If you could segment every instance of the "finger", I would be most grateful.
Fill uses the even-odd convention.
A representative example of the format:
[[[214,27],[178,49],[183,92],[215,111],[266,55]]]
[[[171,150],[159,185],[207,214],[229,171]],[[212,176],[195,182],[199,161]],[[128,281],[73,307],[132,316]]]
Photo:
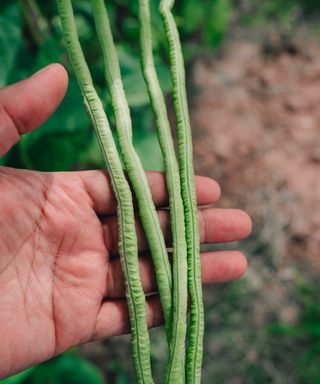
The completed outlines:
[[[95,331],[92,340],[96,340],[104,338],[107,338],[130,332],[130,324],[127,304],[125,299],[117,299],[119,300],[105,301],[102,305],[98,313]],[[158,295],[146,298],[147,316],[148,326],[151,328],[159,325],[163,323],[163,313]]]
[[[240,251],[226,250],[225,251],[205,252],[201,254],[201,273],[203,284],[216,283],[220,283],[235,280],[241,277],[245,272],[247,268],[247,259]],[[105,297],[113,299],[118,298],[123,298],[125,295],[125,285],[122,271],[120,261],[118,258],[111,261],[107,279],[107,292]],[[140,257],[139,262],[140,274],[143,288],[146,293],[151,293],[157,291],[155,276],[151,259],[150,257]]]
[[[19,139],[21,135],[31,131],[36,128],[46,120],[55,110],[63,98],[67,89],[68,79],[65,69],[59,64],[51,64],[31,77],[18,83],[12,85],[0,90],[0,156],[4,155]]]
[[[203,284],[222,283],[239,279],[244,275],[247,270],[248,264],[247,260],[245,256],[242,252],[235,250],[224,250],[226,251],[205,252],[201,254],[201,264],[202,282]]]
[[[111,214],[116,212],[116,201],[112,190],[109,176],[104,171],[84,171],[80,172],[76,172],[73,176],[78,178],[91,198],[93,207],[96,212],[101,215]],[[215,181],[209,178],[200,176],[195,176],[197,199],[199,205],[207,205],[216,202],[220,196],[220,187]],[[168,196],[164,174],[159,172],[147,172],[147,176],[154,202],[157,207],[163,207],[168,205]]]
[[[199,210],[199,221],[200,241],[202,244],[207,243],[238,241],[248,237],[252,229],[252,223],[248,214],[241,210],[235,209],[221,209],[207,208]],[[111,254],[118,254],[118,240],[119,235],[117,218],[114,215],[105,219],[103,226],[106,246]],[[172,245],[169,211],[159,210],[158,214],[162,230],[164,234],[166,242],[168,246]],[[139,251],[144,252],[148,250],[148,244],[140,220],[136,217],[136,229]]]

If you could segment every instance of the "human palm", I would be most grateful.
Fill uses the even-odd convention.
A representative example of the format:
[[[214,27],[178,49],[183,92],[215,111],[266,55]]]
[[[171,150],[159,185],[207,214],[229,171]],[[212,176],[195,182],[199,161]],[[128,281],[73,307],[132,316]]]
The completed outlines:
[[[107,173],[100,171],[92,171],[65,173],[42,173],[1,167],[0,175],[0,378],[56,355],[73,346],[89,341],[109,337],[129,331],[129,322],[118,250],[116,204]],[[4,154],[21,135],[35,128],[50,115],[63,97],[67,82],[66,73],[60,65],[53,65],[37,75],[23,82],[0,91],[0,155]],[[208,178],[196,177],[198,204],[203,208],[199,211],[201,238],[201,243],[233,241],[246,237],[250,233],[251,221],[244,212],[236,210],[221,210],[207,207],[219,198],[219,186]],[[243,255],[235,250],[202,253],[202,276],[205,283],[231,280],[240,277],[246,269],[246,262]],[[145,292],[154,293],[147,298],[148,319],[150,327],[162,323],[162,315],[150,257],[141,225],[137,219],[137,231],[141,277]],[[154,172],[147,175],[168,246],[170,246],[170,236],[168,211],[161,209],[167,206],[167,197],[164,175]],[[16,100],[25,100],[18,104]]]
[[[5,315],[0,317],[1,339],[11,352],[0,363],[5,365],[31,354],[36,362],[40,358],[47,358],[72,346],[89,340],[94,335],[99,310],[104,297],[107,293],[107,275],[109,271],[109,253],[106,248],[102,226],[92,207],[92,202],[79,177],[69,178],[65,175],[46,175],[33,172],[24,172],[1,169],[0,180],[2,198],[0,205],[2,216],[0,227],[1,236],[0,241],[1,262],[0,289],[0,307],[6,309]]]

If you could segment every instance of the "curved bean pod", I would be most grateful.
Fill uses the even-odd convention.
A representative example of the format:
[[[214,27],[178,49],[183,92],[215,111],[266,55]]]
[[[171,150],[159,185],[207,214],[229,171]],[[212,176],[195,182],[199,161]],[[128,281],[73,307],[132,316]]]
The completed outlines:
[[[107,11],[103,0],[91,0],[94,18],[98,35],[102,49],[105,72],[105,77],[110,91],[112,104],[114,112],[121,153],[124,164],[137,199],[141,221],[148,241],[155,269],[156,278],[165,320],[166,333],[170,332],[171,314],[171,293],[172,283],[171,268],[164,238],[147,179],[140,160],[133,146],[132,139],[132,124],[129,107],[125,94],[121,77],[119,61],[113,38]]]
[[[203,350],[204,314],[202,295],[200,260],[200,252],[198,218],[194,179],[192,148],[192,139],[186,91],[184,62],[179,35],[171,10],[174,4],[174,0],[161,0],[160,5],[160,10],[170,51],[170,58],[171,74],[173,85],[174,106],[177,122],[178,142],[178,146],[180,169],[180,176],[185,215],[188,264],[188,290],[190,298],[190,321],[186,368],[186,377],[187,383],[200,383],[201,377],[201,370]]]
[[[151,22],[149,0],[139,0],[139,7],[140,29],[140,39],[143,74],[146,82],[153,109],[156,116],[157,129],[159,141],[165,164],[167,185],[169,196],[170,213],[171,221],[171,228],[173,243],[173,300],[172,309],[173,313],[172,320],[171,336],[169,340],[169,345],[170,355],[169,360],[172,365],[170,372],[170,380],[175,383],[183,380],[184,364],[185,348],[186,326],[187,298],[187,269],[185,229],[183,200],[182,202],[179,169],[177,161],[165,102],[156,71],[153,56]]]
[[[124,174],[122,166],[102,104],[93,85],[92,79],[79,42],[74,17],[71,0],[57,0],[63,30],[70,60],[74,69],[88,111],[95,129],[101,149],[103,153],[110,176],[113,188],[117,201],[120,236],[119,248],[122,266],[126,283],[126,293],[131,323],[133,358],[138,382],[146,384],[153,383],[150,360],[150,346],[146,314],[146,302],[140,279],[137,252],[137,241],[135,231],[134,214],[131,191]]]

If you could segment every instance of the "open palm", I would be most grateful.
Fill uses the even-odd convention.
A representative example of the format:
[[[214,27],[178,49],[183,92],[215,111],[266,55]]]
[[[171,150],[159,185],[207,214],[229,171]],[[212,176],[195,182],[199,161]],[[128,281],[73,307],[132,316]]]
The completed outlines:
[[[43,361],[71,347],[88,341],[116,335],[129,331],[129,322],[124,294],[124,284],[118,254],[116,204],[107,173],[100,171],[61,173],[42,173],[1,167],[0,175],[0,378],[11,374],[38,362]],[[44,71],[29,79],[0,91],[0,155],[4,154],[22,135],[35,128],[51,114],[63,97],[67,83],[67,75],[60,65],[51,65]],[[234,241],[245,237],[249,234],[251,226],[250,220],[244,212],[236,210],[223,210],[202,207],[199,213],[202,243]],[[202,253],[202,274],[204,282],[222,282],[240,277],[246,269],[246,260],[239,251],[221,251]],[[137,219],[137,229],[141,275],[145,292],[155,292],[147,300],[149,326],[154,326],[162,323],[162,314],[147,244],[140,224]],[[167,196],[164,175],[155,172],[147,174],[167,242],[170,247],[170,235],[168,211],[161,209],[167,206]],[[207,206],[219,199],[219,187],[214,181],[203,177],[196,177],[198,206]]]

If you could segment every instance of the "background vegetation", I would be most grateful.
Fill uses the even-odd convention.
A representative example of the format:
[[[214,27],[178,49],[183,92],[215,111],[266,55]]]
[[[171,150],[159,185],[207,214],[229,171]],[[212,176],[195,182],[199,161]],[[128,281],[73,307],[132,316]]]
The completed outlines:
[[[254,301],[260,299],[256,286],[250,278],[205,292],[207,312],[207,350],[219,348],[219,361],[209,361],[210,353],[206,355],[205,366],[214,366],[204,370],[204,382],[229,383],[239,383],[233,377],[246,377],[245,383],[320,383],[320,312],[318,304],[320,300],[320,282],[307,280],[301,272],[293,270],[295,284],[290,285],[289,294],[299,308],[300,314],[297,320],[291,324],[284,323],[276,313],[271,313],[268,325],[249,327]],[[0,6],[0,87],[23,79],[51,62],[62,62],[70,72],[70,85],[66,98],[53,116],[37,131],[24,137],[4,158],[0,159],[0,165],[48,171],[100,168],[104,166],[93,132],[82,104],[80,93],[66,56],[55,1],[24,0],[20,1],[2,0]],[[241,0],[178,0],[176,8],[176,15],[182,37],[187,65],[191,66],[196,56],[215,55],[232,25],[273,25],[281,28],[282,34],[289,35],[304,17],[311,23],[318,22],[319,0]],[[128,0],[115,0],[110,3],[109,9],[118,48],[125,88],[132,111],[134,126],[134,141],[146,169],[162,170],[162,160],[155,133],[153,117],[140,69],[138,42],[137,2]],[[131,383],[125,355],[115,354],[104,364],[95,365],[82,357],[77,351],[72,351],[6,380],[1,383],[69,383],[104,383]],[[103,78],[101,57],[88,0],[76,0],[74,3],[79,34],[96,83],[108,114],[113,122],[108,93]],[[157,9],[157,0],[152,2],[154,45],[158,70],[163,90],[170,97],[171,85],[168,69],[167,48]],[[272,248],[254,235],[254,245],[249,242],[244,246],[254,260],[263,255],[272,259]],[[161,340],[156,330],[151,335],[159,344],[159,349],[153,357],[157,372],[161,377]],[[272,279],[282,278],[275,273]],[[119,345],[126,348],[125,341]],[[234,343],[238,343],[238,348],[233,348]],[[272,264],[268,270],[274,270]]]

